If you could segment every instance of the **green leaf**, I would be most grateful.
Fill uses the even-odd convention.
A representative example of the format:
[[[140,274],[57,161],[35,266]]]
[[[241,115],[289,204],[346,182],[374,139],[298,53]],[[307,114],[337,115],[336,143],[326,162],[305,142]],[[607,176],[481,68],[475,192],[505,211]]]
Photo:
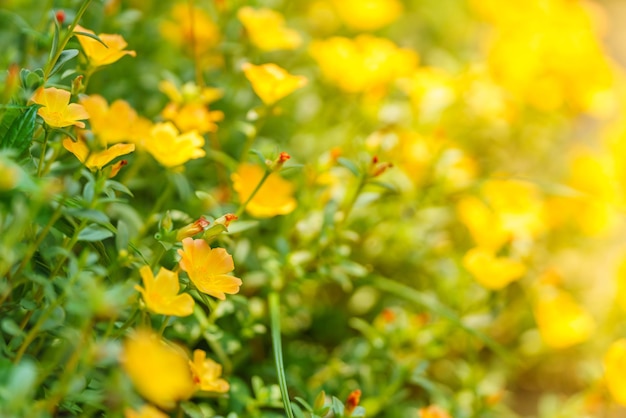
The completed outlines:
[[[0,148],[4,149],[9,148],[15,149],[20,154],[30,147],[35,127],[37,112],[39,105],[32,105],[25,112],[13,120],[7,131],[0,140]],[[4,124],[4,117],[3,119],[3,126]]]
[[[202,418],[205,416],[200,407],[195,404],[191,402],[181,402],[180,406],[183,411],[184,411],[186,415],[192,418]]]
[[[100,211],[93,209],[70,209],[66,211],[66,214],[76,217],[76,218],[89,220],[98,223],[102,224],[110,222],[108,216],[104,213]]]
[[[117,232],[115,242],[116,240],[116,247],[118,252],[122,250],[127,250],[130,239],[129,238],[129,229],[127,225],[124,221],[120,219],[117,223]]]
[[[359,168],[351,161],[343,157],[339,157],[337,160],[338,163],[352,172],[355,176],[359,177],[361,174]]]
[[[97,41],[107,48],[108,50],[108,47],[97,35],[85,32],[78,31],[74,31],[73,33],[76,37],[77,35],[81,36],[85,36],[93,39]]]
[[[80,52],[76,49],[67,49],[69,50],[64,50],[60,55],[58,59],[50,72],[49,76],[51,76],[55,74],[61,68],[63,64],[76,57],[79,53]]]
[[[229,234],[233,234],[237,233],[258,227],[260,223],[258,223],[260,222],[255,220],[251,220],[249,221],[236,221],[231,223],[228,228],[227,233]]]
[[[273,292],[269,294],[269,302],[268,300],[270,314],[271,334],[272,344],[274,355],[275,365],[278,378],[281,395],[285,411],[289,418],[295,418],[293,412],[291,403],[289,397],[283,361],[281,336],[280,323],[280,297],[278,293]]]
[[[97,225],[89,225],[79,233],[78,238],[79,241],[101,241],[108,238],[112,237],[114,235],[112,231],[101,226]]]
[[[50,61],[55,57],[59,42],[60,34],[60,28],[59,23],[57,19],[54,19],[54,34],[48,60]],[[55,64],[51,62],[46,66],[47,69],[49,65]]]

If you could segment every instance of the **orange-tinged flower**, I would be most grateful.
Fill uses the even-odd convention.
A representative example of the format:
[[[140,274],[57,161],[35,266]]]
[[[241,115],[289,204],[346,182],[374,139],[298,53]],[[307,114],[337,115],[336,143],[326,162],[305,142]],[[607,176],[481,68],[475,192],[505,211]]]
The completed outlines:
[[[162,112],[163,118],[172,122],[183,132],[196,131],[200,133],[215,132],[219,129],[216,123],[224,120],[224,113],[221,111],[210,111],[205,104],[199,103],[189,103],[181,105],[174,103],[169,103]]]
[[[150,266],[143,266],[139,271],[143,281],[144,287],[136,285],[135,289],[141,293],[144,301],[149,310],[157,314],[177,316],[182,317],[193,314],[194,300],[189,294],[179,294],[180,287],[177,273],[161,267],[156,277],[153,274]]]
[[[89,115],[83,106],[74,103],[70,103],[71,92],[53,87],[47,88],[42,87],[37,90],[31,100],[31,101],[42,106],[38,111],[38,113],[50,127],[65,127],[73,125],[84,129],[85,125],[81,120],[89,119]]]
[[[199,239],[195,240],[189,237],[182,240],[183,248],[177,251],[181,257],[180,264],[181,268],[185,271],[198,290],[222,300],[225,300],[225,294],[237,294],[242,283],[241,279],[227,274],[234,270],[234,264],[231,256],[222,248],[210,248],[206,241]]]
[[[195,389],[187,357],[179,350],[169,345],[157,335],[151,331],[145,330],[139,330],[124,341],[121,362],[124,369],[132,381],[138,392],[147,399],[162,408],[172,409],[178,401],[188,399],[193,393]]]
[[[302,42],[302,38],[298,32],[292,29],[285,27],[285,21],[283,16],[277,12],[266,8],[256,9],[247,6],[238,10],[237,16],[245,28],[251,41],[255,46],[264,51],[283,50],[292,50],[298,48]]]
[[[202,215],[200,218],[193,222],[182,227],[177,231],[176,240],[181,242],[185,238],[194,236],[205,230],[211,223]]]
[[[116,100],[109,106],[106,100],[101,95],[92,95],[82,98],[80,101],[88,113],[91,130],[103,146],[113,143],[128,141],[138,144],[149,135],[151,125],[150,121],[137,115],[136,111],[124,100]]]
[[[200,158],[205,156],[205,152],[203,148],[205,142],[204,138],[195,131],[180,134],[177,128],[170,122],[154,124],[150,132],[150,137],[145,141],[144,145],[147,151],[162,165],[168,167],[174,167],[179,166],[192,159]]]
[[[293,185],[276,173],[271,173],[246,207],[246,211],[255,217],[262,218],[288,214],[294,210],[297,204],[293,196]],[[233,188],[238,192],[240,204],[246,202],[264,176],[264,171],[260,166],[253,164],[243,164],[238,167],[236,172],[232,174]]]
[[[463,258],[463,266],[473,275],[477,282],[489,289],[496,290],[502,289],[512,282],[518,279],[524,275],[526,271],[526,266],[521,262],[511,258],[505,257],[497,257],[491,250],[479,247],[476,247],[467,252]]]
[[[398,0],[332,0],[333,5],[341,20],[348,26],[353,29],[361,31],[367,31],[379,29],[393,22],[402,14],[403,10],[402,3]]]
[[[351,391],[345,403],[345,411],[347,415],[347,416],[351,416],[352,414],[359,404],[362,392],[358,389]]]
[[[435,405],[431,405],[426,408],[421,408],[419,411],[419,418],[452,418],[446,411]]]
[[[124,418],[169,418],[169,415],[168,415],[151,405],[145,403],[140,409],[136,411],[132,409],[128,408],[124,411]]]
[[[626,373],[623,372],[626,370],[626,339],[622,338],[611,344],[604,357],[603,366],[604,364],[605,381],[610,393],[615,400],[622,405],[626,406]]]
[[[75,142],[69,138],[65,138],[62,143],[65,149],[69,151],[73,154],[86,166],[92,170],[97,169],[101,169],[112,161],[117,157],[131,153],[135,150],[135,144],[124,144],[122,143],[116,144],[102,151],[96,151],[90,150],[85,141],[80,138]]]
[[[590,314],[566,291],[550,286],[543,286],[539,293],[537,302],[534,311],[535,317],[539,331],[544,342],[549,346],[553,348],[564,348],[581,343],[589,339],[595,327],[594,321]]]
[[[127,45],[127,43],[121,35],[104,33],[97,35],[104,44],[104,45],[93,38],[76,33],[80,44],[89,61],[90,66],[97,67],[107,65],[117,61],[126,55],[136,57],[136,51],[124,50]],[[96,35],[94,32],[78,25],[76,25],[74,32],[83,32]]]
[[[202,350],[198,349],[194,351],[193,361],[189,362],[194,382],[199,390],[222,393],[228,392],[230,387],[228,382],[221,378],[222,370],[222,366],[211,359],[206,357],[206,353]]]
[[[275,64],[270,63],[257,66],[249,63],[245,63],[242,68],[246,77],[250,82],[254,91],[266,105],[271,105],[296,90],[307,84],[307,79],[303,76],[294,76]]]

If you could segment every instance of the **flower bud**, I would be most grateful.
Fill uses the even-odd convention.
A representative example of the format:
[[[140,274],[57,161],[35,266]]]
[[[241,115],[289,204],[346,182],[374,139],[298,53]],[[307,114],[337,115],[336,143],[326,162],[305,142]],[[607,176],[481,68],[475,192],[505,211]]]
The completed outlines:
[[[201,216],[199,219],[179,229],[176,236],[176,241],[181,241],[185,238],[192,237],[205,230],[209,226],[210,222],[206,220],[204,216]]]

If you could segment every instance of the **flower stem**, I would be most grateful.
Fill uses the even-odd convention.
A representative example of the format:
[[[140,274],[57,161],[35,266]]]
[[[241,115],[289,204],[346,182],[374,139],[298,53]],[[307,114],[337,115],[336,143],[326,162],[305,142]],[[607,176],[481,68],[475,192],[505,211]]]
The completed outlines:
[[[289,418],[294,418],[293,412],[291,407],[287,385],[283,361],[280,322],[280,303],[279,294],[275,291],[269,294],[269,304],[272,344],[274,353],[274,357],[281,395],[283,402],[284,408]]]
[[[45,133],[41,151],[39,160],[38,164],[37,177],[41,177],[44,165],[45,156],[47,147],[47,144],[51,133],[51,129],[46,125],[44,125],[44,131]]]
[[[241,205],[236,214],[237,217],[240,217],[243,213],[244,212],[246,207],[260,189],[264,183],[271,173],[272,172],[268,169],[267,169],[264,174],[263,176],[255,188],[244,203]]]

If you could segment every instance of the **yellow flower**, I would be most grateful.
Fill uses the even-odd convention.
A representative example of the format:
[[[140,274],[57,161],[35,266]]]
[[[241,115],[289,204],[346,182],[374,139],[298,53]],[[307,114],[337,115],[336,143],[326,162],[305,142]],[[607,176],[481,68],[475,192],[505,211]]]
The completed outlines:
[[[277,12],[266,8],[256,9],[247,6],[238,10],[237,16],[245,28],[251,41],[255,46],[264,51],[283,50],[292,50],[298,48],[302,41],[301,37],[297,31],[285,27],[285,21],[283,16]]]
[[[116,100],[109,106],[106,100],[101,95],[91,95],[83,98],[80,101],[88,113],[91,130],[103,146],[113,143],[128,141],[135,143],[140,143],[146,137],[147,137],[151,127],[151,123],[146,119],[138,116],[135,110],[125,100]]]
[[[509,257],[498,257],[490,250],[484,248],[476,247],[467,252],[463,258],[463,266],[473,275],[477,282],[489,289],[494,290],[498,290],[504,288],[510,283],[522,277],[526,271],[526,266],[522,263]]]
[[[31,100],[31,101],[42,106],[38,111],[38,113],[50,127],[65,127],[73,125],[83,129],[86,125],[79,120],[89,119],[89,115],[83,106],[73,103],[69,103],[71,95],[69,91],[58,89],[53,87],[47,88],[42,87],[37,90]]]
[[[199,349],[194,351],[193,361],[189,362],[194,382],[197,386],[199,390],[222,393],[228,392],[230,388],[228,382],[220,377],[222,373],[222,367],[210,358],[206,358],[206,353],[202,350]]]
[[[295,76],[290,74],[285,70],[275,64],[270,63],[257,66],[249,63],[245,63],[242,68],[246,77],[250,82],[254,91],[266,105],[271,105],[296,90],[307,84],[307,79],[303,76]]]
[[[544,342],[549,346],[553,348],[564,348],[584,342],[590,337],[595,327],[594,321],[590,314],[581,306],[580,306],[570,294],[560,289],[550,286],[543,286],[540,290],[534,312],[539,331]]]
[[[162,408],[172,409],[178,401],[188,399],[193,393],[195,389],[187,357],[180,351],[167,344],[158,336],[151,331],[145,330],[139,330],[124,341],[121,362],[124,369],[132,381],[138,392],[147,399]]]
[[[179,166],[192,159],[197,159],[205,156],[205,152],[203,148],[205,141],[203,137],[194,131],[189,132],[181,135],[175,126],[170,122],[154,124],[150,132],[150,137],[145,141],[144,145],[147,151],[162,165],[168,167],[174,167]]]
[[[278,215],[284,215],[293,211],[296,207],[296,201],[293,197],[293,185],[276,173],[272,173],[267,178],[262,186],[247,205],[245,210],[253,216],[260,218],[272,217]],[[240,204],[246,202],[261,180],[264,175],[264,171],[260,166],[253,164],[243,164],[238,167],[236,172],[232,174],[233,188],[238,192]]]
[[[224,93],[219,89],[210,87],[200,88],[196,84],[188,82],[183,85],[180,89],[170,81],[166,80],[159,83],[159,89],[168,96],[171,102],[167,104],[161,114],[164,119],[171,121],[176,125],[181,132],[197,131],[201,134],[208,132],[215,132],[218,128],[216,122],[223,120],[224,116],[223,111],[211,111],[208,106],[211,103],[221,98]]]
[[[124,412],[124,417],[127,418],[169,418],[169,416],[158,409],[151,405],[145,404],[137,411],[127,408]]]
[[[446,411],[435,405],[431,405],[426,408],[421,408],[419,411],[419,418],[451,418],[450,416]]]
[[[193,239],[189,237],[182,240],[183,248],[178,250],[178,253],[181,257],[180,264],[181,268],[185,271],[198,290],[222,300],[225,300],[225,294],[237,294],[242,283],[240,278],[228,275],[234,268],[234,264],[231,256],[223,248],[217,248],[211,249],[204,239]]]
[[[414,51],[399,48],[390,40],[369,35],[360,35],[354,39],[339,37],[334,37],[324,40],[312,41],[309,50],[311,55],[318,64],[323,75],[328,81],[345,91],[352,93],[365,92],[383,89],[397,78],[407,76],[412,73],[417,65],[418,57]]]
[[[604,364],[605,378],[606,384],[613,398],[622,405],[626,406],[626,373],[623,372],[626,370],[626,339],[622,338],[611,344],[604,357],[603,366]]]
[[[183,48],[187,50],[195,57],[204,55],[217,46],[220,40],[220,35],[218,27],[207,13],[199,8],[191,6],[187,1],[175,4],[169,14],[173,20],[164,22],[160,28],[161,34],[179,48]]]
[[[88,60],[91,67],[97,67],[107,65],[117,61],[127,54],[135,58],[137,52],[123,49],[128,45],[121,35],[113,34],[101,34],[97,35],[102,41],[104,45],[95,39],[76,33],[80,44]],[[95,34],[94,32],[78,25],[76,25],[74,32],[83,32],[91,34]]]
[[[157,314],[178,316],[183,317],[193,314],[194,301],[189,294],[178,294],[180,287],[177,273],[161,267],[155,279],[150,266],[144,266],[140,269],[140,273],[145,289],[137,285],[134,288],[141,293],[148,309]]]
[[[73,154],[86,166],[93,171],[95,169],[100,170],[116,158],[123,155],[129,154],[135,150],[135,144],[116,144],[102,151],[96,151],[90,150],[85,141],[80,138],[75,142],[69,138],[65,138],[62,143],[64,148]]]
[[[403,10],[402,3],[398,0],[332,0],[333,5],[341,20],[348,26],[353,29],[360,31],[367,31],[379,29],[389,24],[394,21],[402,14]]]

